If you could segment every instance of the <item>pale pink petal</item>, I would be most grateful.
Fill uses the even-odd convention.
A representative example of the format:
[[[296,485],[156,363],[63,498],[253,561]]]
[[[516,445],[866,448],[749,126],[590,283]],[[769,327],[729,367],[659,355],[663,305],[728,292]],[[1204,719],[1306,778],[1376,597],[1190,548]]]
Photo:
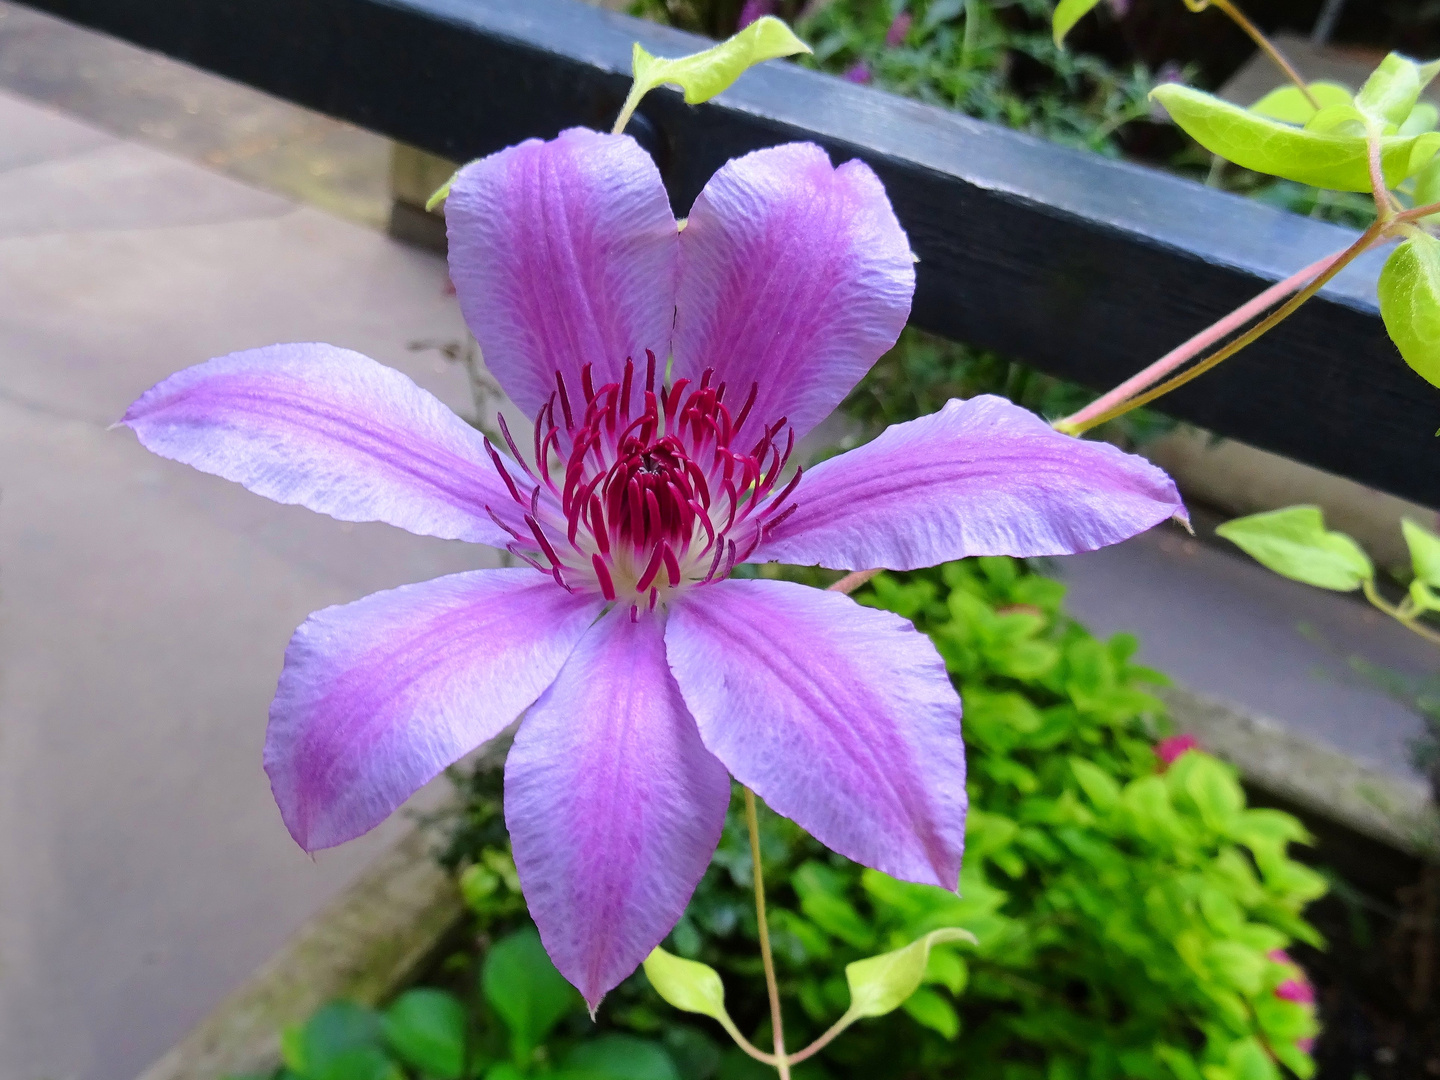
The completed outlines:
[[[1078,439],[1058,433],[1037,416],[999,397],[983,396],[964,401],[952,400],[940,412],[890,427],[872,442],[815,466],[804,475],[791,498],[798,508],[769,533],[751,558],[845,569],[914,569],[974,555],[1048,556],[1088,551],[1121,541],[1185,511],[1170,477],[1144,459],[1101,442]]]
[[[658,945],[682,914],[719,841],[731,789],[724,767],[706,751],[666,664],[662,623],[652,614],[633,622],[623,607],[602,619],[583,639],[548,692],[528,711],[505,765],[505,812],[523,892],[543,941],[558,969],[580,990],[592,1009]]]
[[[481,434],[401,373],[354,352],[322,344],[290,344],[238,352],[177,372],[145,393],[130,406],[122,421],[150,451],[233,481],[277,502],[302,505],[345,521],[382,521],[419,534],[504,546],[511,540],[492,520],[487,505],[504,517],[515,517],[515,503],[489,458]]]
[[[860,606],[842,594],[769,580],[731,580],[693,590],[672,606],[666,636],[669,663],[706,745],[738,779],[828,847],[849,858],[901,879],[955,888],[960,867],[967,805],[960,700],[931,641],[898,615]]]
[[[370,830],[437,773],[509,725],[551,683],[604,601],[574,596],[531,569],[468,572],[387,591],[312,614],[292,637],[271,711],[263,761],[283,818],[295,840],[308,851],[336,845]]]
[[[767,426],[786,416],[799,437],[828,415],[897,338],[908,317],[915,281],[912,254],[880,181],[866,164],[854,160],[834,169],[824,151],[811,143],[794,143],[757,151],[727,163],[713,176],[695,202],[681,237],[680,281],[674,344],[674,377],[697,379],[710,367],[728,388],[726,402],[738,410],[753,384],[759,387],[751,417]]]
[[[556,373],[563,375],[572,406],[583,411],[581,368],[592,363],[595,387],[621,378],[627,357],[644,369],[646,349],[653,350],[662,366],[668,354],[674,311],[678,232],[661,178],[651,158],[629,136],[612,136],[574,127],[548,143],[531,139],[466,166],[457,176],[446,203],[450,273],[466,319],[481,348],[485,365],[518,406],[534,418],[556,390]]]

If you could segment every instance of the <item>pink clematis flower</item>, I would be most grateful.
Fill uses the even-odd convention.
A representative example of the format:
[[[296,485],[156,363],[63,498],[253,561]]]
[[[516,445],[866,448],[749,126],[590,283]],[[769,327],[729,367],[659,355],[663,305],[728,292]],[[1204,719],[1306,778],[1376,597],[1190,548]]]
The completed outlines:
[[[763,17],[776,14],[776,0],[746,0],[741,10],[737,24],[737,30],[743,30],[752,23]]]
[[[1155,745],[1155,752],[1161,763],[1160,771],[1164,771],[1186,752],[1200,748],[1199,740],[1194,736],[1189,734],[1183,734],[1162,739]]]
[[[307,851],[338,844],[371,829],[442,769],[525,714],[506,764],[506,816],[523,890],[550,956],[593,1006],[644,959],[680,917],[720,838],[734,776],[833,850],[902,879],[956,888],[967,808],[959,699],[932,644],[903,619],[829,591],[729,575],[744,560],[906,570],[976,554],[1053,555],[1110,545],[1184,511],[1170,479],[1142,459],[1058,434],[1037,417],[995,396],[955,402],[801,474],[785,472],[795,441],[826,417],[903,329],[914,289],[914,258],[877,177],[860,161],[835,168],[820,147],[796,143],[751,153],[719,169],[679,228],[655,165],[631,138],[573,129],[548,142],[530,140],[465,167],[447,202],[452,281],[489,369],[535,426],[524,449],[506,430],[507,455],[397,371],[332,345],[280,345],[222,357],[174,375],[140,397],[123,418],[147,448],[268,495],[349,521],[384,521],[417,533],[503,547],[527,564],[401,587],[313,614],[292,638],[270,716],[264,759],[285,824]]]

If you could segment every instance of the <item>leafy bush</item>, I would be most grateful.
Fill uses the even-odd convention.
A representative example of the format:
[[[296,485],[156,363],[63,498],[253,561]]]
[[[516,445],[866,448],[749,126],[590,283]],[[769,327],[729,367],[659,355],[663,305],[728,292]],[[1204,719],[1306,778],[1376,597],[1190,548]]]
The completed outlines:
[[[897,881],[831,854],[782,817],[762,815],[762,849],[772,902],[772,933],[787,1011],[787,1042],[796,1047],[822,1031],[846,1008],[845,962],[908,942],[937,927],[962,926],[976,934],[979,947],[941,946],[933,951],[925,986],[899,1012],[855,1026],[819,1058],[796,1069],[797,1080],[960,1076],[1012,1080],[1126,1077],[1184,1080],[1267,1080],[1281,1075],[1277,1061],[1305,1077],[1312,1067],[1302,1047],[1316,1029],[1310,1005],[1276,993],[1295,973],[1277,953],[1292,941],[1319,942],[1302,909],[1323,891],[1322,878],[1287,857],[1288,844],[1307,838],[1296,819],[1272,809],[1249,809],[1231,768],[1195,750],[1165,768],[1152,747],[1164,724],[1159,704],[1146,690],[1164,678],[1132,662],[1133,637],[1098,641],[1060,611],[1064,587],[1013,560],[987,557],[911,574],[878,576],[858,599],[905,615],[932,637],[963,694],[972,804],[960,895]],[[605,1045],[663,1057],[686,1080],[734,1080],[773,1075],[723,1043],[722,1034],[664,1006],[640,973],[615,990],[591,1028],[575,996],[549,1027],[517,1046],[503,1037],[516,1023],[492,1004],[535,980],[495,974],[493,959],[513,937],[504,937],[478,973],[475,954],[452,958],[443,977],[480,1002],[473,1025],[481,1059],[538,1069],[576,1060],[577,1046],[625,1035],[632,1041]],[[762,1046],[768,1039],[768,1014],[758,951],[747,835],[738,799],[711,867],[665,947],[722,971],[734,1020]],[[454,776],[464,797],[442,858],[460,874],[480,945],[527,925],[502,826],[499,771],[486,767]]]

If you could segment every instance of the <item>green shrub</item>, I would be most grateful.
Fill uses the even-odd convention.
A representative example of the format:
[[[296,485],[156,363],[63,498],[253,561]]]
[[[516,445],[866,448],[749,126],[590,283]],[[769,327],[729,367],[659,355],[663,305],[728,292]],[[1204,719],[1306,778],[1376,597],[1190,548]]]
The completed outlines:
[[[941,946],[931,960],[928,985],[898,1013],[854,1027],[797,1076],[845,1078],[966,1076],[984,1080],[1061,1080],[1096,1077],[1256,1080],[1278,1076],[1276,1059],[1307,1076],[1311,1065],[1297,1044],[1315,1033],[1310,1008],[1274,995],[1291,970],[1268,955],[1295,940],[1319,942],[1301,912],[1324,888],[1321,877],[1287,857],[1288,844],[1307,838],[1296,819],[1274,810],[1248,809],[1232,769],[1207,755],[1190,751],[1165,770],[1151,748],[1164,723],[1159,702],[1146,691],[1164,678],[1132,662],[1134,638],[1096,639],[1060,611],[1065,588],[1014,560],[985,557],[914,574],[881,574],[857,599],[911,617],[934,641],[963,694],[972,804],[960,895],[895,881],[829,853],[783,818],[762,816],[762,841],[789,1044],[798,1047],[829,1025],[846,1007],[843,964],[944,926],[962,925],[980,938],[978,948]],[[737,800],[719,849],[667,948],[720,969],[736,1023],[766,1045],[768,1016],[757,948],[748,841]],[[499,823],[499,773],[488,770],[457,777],[467,798],[447,852],[484,927],[513,925],[519,906]],[[695,1078],[763,1076],[717,1032],[667,1008],[639,974],[621,986],[600,1010],[602,1027],[656,1038]]]

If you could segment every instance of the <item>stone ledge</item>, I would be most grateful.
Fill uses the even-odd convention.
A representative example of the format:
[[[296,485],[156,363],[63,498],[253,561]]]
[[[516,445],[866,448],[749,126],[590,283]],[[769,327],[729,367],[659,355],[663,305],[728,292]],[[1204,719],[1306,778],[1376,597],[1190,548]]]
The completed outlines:
[[[413,978],[462,917],[463,903],[452,878],[435,862],[431,838],[418,826],[378,859],[329,906],[312,918],[268,961],[175,1046],[143,1073],[140,1080],[216,1080],[227,1075],[269,1071],[279,1063],[278,1033],[284,1025],[303,1020],[331,999],[344,998],[372,1005],[382,1003]]]
[[[1176,685],[1156,692],[1166,705],[1177,730],[1195,736],[1207,750],[1236,766],[1249,784],[1319,818],[1334,822],[1364,837],[1420,858],[1440,857],[1440,820],[1432,807],[1427,786],[1419,780],[1408,781],[1371,769],[1342,753],[1305,738],[1264,717],[1247,714]]]

